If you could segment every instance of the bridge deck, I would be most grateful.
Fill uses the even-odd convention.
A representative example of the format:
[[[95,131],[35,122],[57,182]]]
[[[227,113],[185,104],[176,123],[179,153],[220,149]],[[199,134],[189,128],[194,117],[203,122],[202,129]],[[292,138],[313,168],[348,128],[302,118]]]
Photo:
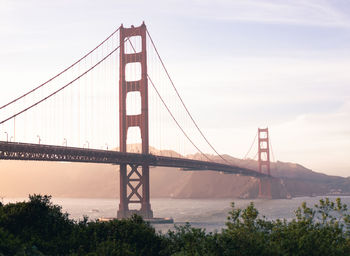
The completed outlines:
[[[153,166],[174,167],[195,170],[208,170],[239,174],[249,176],[262,177],[266,177],[266,175],[253,170],[236,166],[212,162],[188,159],[160,156],[149,154],[126,153],[110,150],[104,150],[80,148],[61,146],[10,142],[6,142],[0,141],[0,159],[7,160],[22,160],[45,161],[76,162],[101,163],[110,164],[146,164]]]

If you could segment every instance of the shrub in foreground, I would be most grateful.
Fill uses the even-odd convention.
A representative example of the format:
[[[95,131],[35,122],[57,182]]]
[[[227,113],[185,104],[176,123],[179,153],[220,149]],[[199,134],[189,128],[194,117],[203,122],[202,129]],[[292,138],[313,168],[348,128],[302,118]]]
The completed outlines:
[[[116,220],[108,222],[102,222],[90,221],[86,218],[82,221],[77,222],[68,218],[68,214],[63,213],[60,206],[54,205],[50,202],[51,196],[34,195],[29,197],[29,202],[10,203],[6,205],[0,205],[0,255],[100,255],[158,255],[162,248],[162,239],[150,225],[142,220],[138,215],[126,220]]]
[[[27,202],[11,203],[4,205],[0,203],[0,255],[76,255],[94,255],[99,256],[112,255],[237,255],[350,255],[350,216],[346,205],[339,198],[333,202],[326,198],[321,200],[314,208],[309,208],[304,202],[295,212],[295,218],[290,221],[284,219],[270,220],[259,216],[259,212],[252,203],[244,209],[236,208],[233,202],[225,228],[219,233],[209,233],[202,229],[194,228],[187,224],[183,226],[176,226],[174,231],[170,230],[165,234],[157,233],[153,227],[136,215],[129,219],[105,222],[88,221],[87,217],[80,221],[75,221],[68,218],[68,214],[62,212],[61,206],[51,204],[51,196],[32,195]]]

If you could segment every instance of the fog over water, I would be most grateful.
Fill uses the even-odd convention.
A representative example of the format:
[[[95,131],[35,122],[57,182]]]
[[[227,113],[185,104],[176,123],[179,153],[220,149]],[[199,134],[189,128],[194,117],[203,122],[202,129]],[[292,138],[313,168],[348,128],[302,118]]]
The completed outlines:
[[[254,202],[254,204],[259,211],[260,216],[264,216],[269,219],[285,218],[289,220],[295,217],[294,211],[305,201],[309,207],[313,207],[317,203],[324,197],[300,197],[291,199],[265,200],[257,199],[253,200],[231,199],[184,199],[156,198],[151,200],[151,204],[155,217],[173,217],[175,225],[183,225],[188,221],[193,227],[204,228],[208,231],[219,231],[225,227],[226,219],[230,210],[231,201],[235,203],[236,207],[243,208],[247,206],[250,202]],[[61,205],[64,212],[68,212],[71,218],[78,220],[83,218],[83,216],[87,216],[92,220],[102,217],[116,217],[116,215],[119,203],[119,199],[95,199],[73,198],[53,198],[52,201],[55,204]],[[154,224],[155,228],[160,231],[165,232],[169,229],[173,228],[174,224]],[[23,201],[28,199],[22,198],[4,198],[3,203]],[[350,205],[350,196],[342,196],[341,198],[343,203]],[[337,197],[327,197],[334,201]]]

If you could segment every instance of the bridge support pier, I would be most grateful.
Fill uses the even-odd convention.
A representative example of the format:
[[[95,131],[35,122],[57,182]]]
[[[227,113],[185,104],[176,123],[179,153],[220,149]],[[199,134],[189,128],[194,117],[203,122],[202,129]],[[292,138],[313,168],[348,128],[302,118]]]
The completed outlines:
[[[259,191],[258,198],[265,199],[272,199],[271,188],[271,179],[269,178],[260,178],[259,181]]]
[[[149,152],[148,93],[147,66],[146,39],[146,27],[144,23],[138,27],[125,28],[121,25],[120,32],[120,66],[119,95],[119,122],[120,152],[127,152],[127,136],[129,127],[138,127],[141,133],[142,147],[142,154],[148,155]],[[153,218],[153,213],[150,204],[149,166],[145,163],[141,165],[130,163],[128,165],[124,164],[120,165],[120,201],[118,214],[118,218],[124,218],[129,217],[135,213],[140,215],[145,218]],[[140,114],[132,115],[127,115],[127,107],[126,100],[128,92],[140,92],[141,104]],[[141,79],[132,81],[126,80],[126,64],[139,63],[141,67]],[[141,37],[141,52],[125,53],[125,44],[131,43],[130,37]],[[140,210],[129,209],[129,204],[140,204]],[[135,50],[134,46],[131,47]]]
[[[128,166],[125,164],[120,165],[120,200],[119,209],[117,214],[117,218],[127,218],[134,214],[140,215],[144,218],[148,219],[153,218],[153,213],[151,209],[149,191],[149,165],[144,165],[140,166],[135,164],[131,164]],[[141,204],[141,208],[137,210],[135,209],[129,209],[129,204]]]

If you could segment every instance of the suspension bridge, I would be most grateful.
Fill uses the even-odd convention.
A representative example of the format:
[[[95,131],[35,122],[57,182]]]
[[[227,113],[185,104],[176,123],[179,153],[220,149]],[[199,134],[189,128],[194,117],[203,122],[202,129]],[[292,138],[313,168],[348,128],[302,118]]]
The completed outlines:
[[[264,129],[259,130],[259,170],[257,171],[232,164],[223,157],[208,140],[190,112],[173,81],[144,22],[141,26],[126,28],[122,25],[93,49],[72,64],[43,83],[17,97],[8,99],[7,103],[0,106],[0,131],[1,135],[0,148],[0,160],[24,160],[97,163],[119,165],[120,175],[120,200],[118,218],[125,218],[136,212],[147,219],[153,217],[150,201],[149,171],[151,166],[160,166],[180,168],[187,170],[210,170],[258,177],[262,180],[270,176],[268,130]],[[259,195],[269,195],[270,191],[269,182],[260,182]]]

